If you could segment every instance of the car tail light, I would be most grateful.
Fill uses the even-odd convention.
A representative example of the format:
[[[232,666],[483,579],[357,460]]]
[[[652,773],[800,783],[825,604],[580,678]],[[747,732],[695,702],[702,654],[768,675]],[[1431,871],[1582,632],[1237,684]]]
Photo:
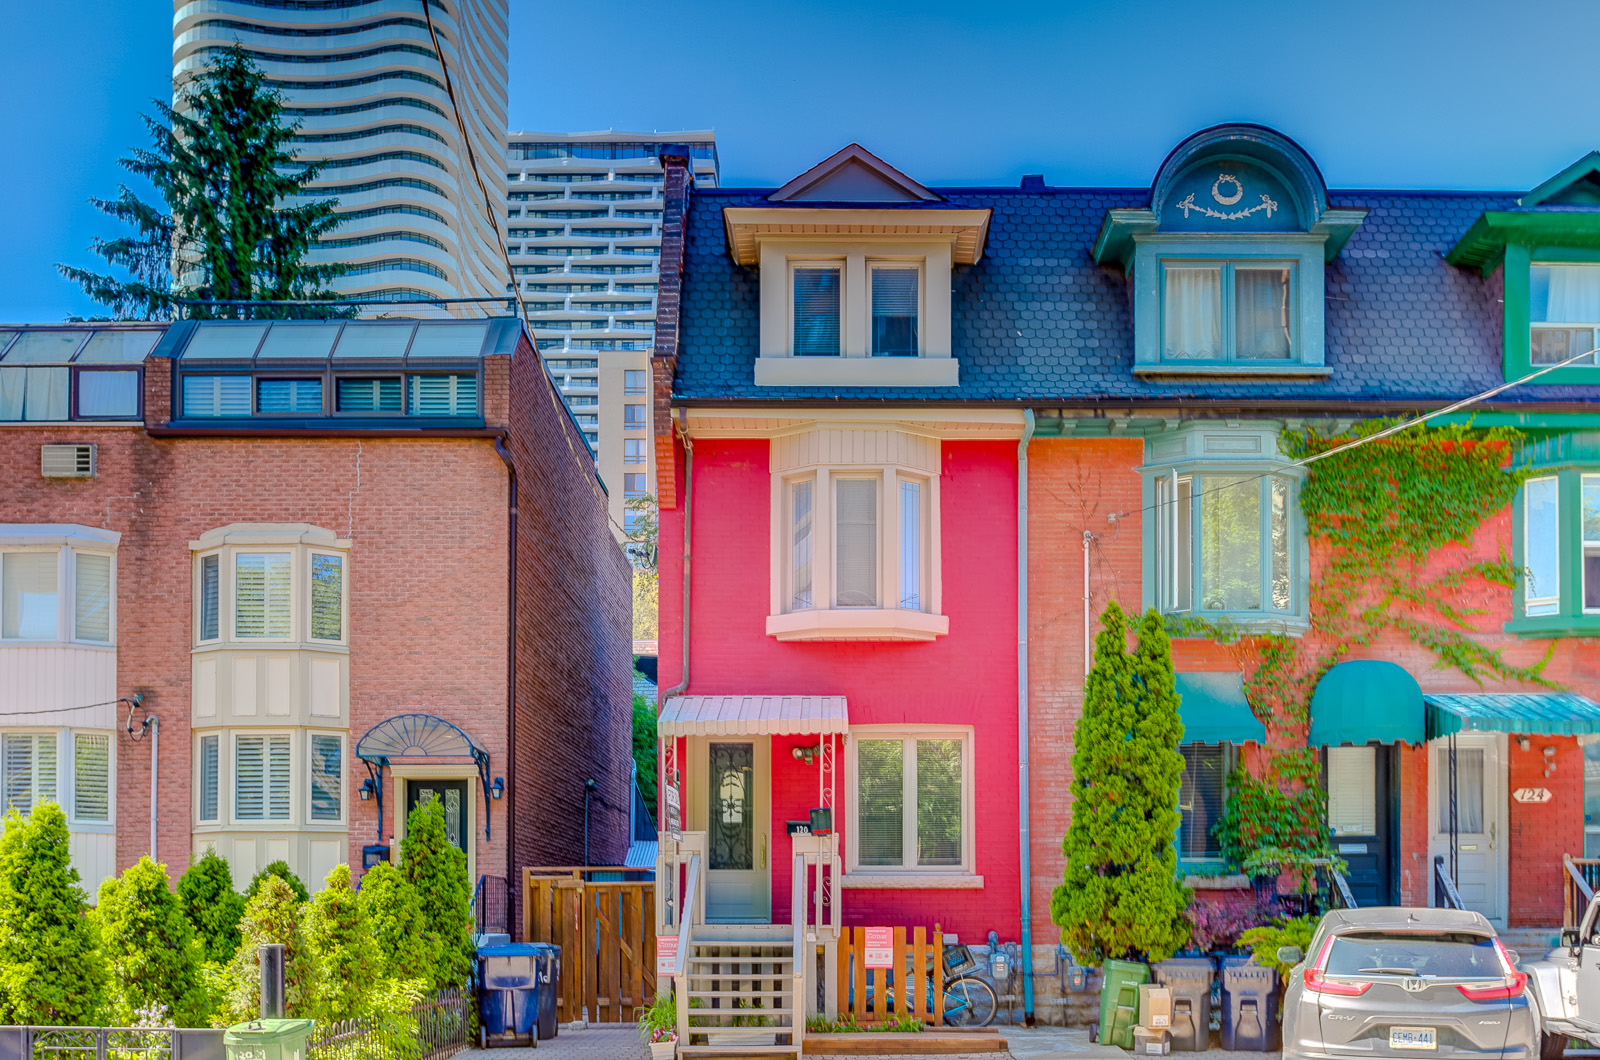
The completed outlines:
[[[1307,989],[1318,992],[1343,996],[1361,996],[1373,985],[1369,982],[1357,982],[1329,980],[1322,975],[1334,938],[1330,935],[1319,952],[1314,962],[1302,971],[1303,981]]]
[[[1467,999],[1476,1001],[1504,1000],[1521,996],[1526,988],[1527,974],[1516,970],[1501,941],[1496,937],[1494,944],[1506,976],[1498,981],[1479,986],[1459,984],[1458,989]]]

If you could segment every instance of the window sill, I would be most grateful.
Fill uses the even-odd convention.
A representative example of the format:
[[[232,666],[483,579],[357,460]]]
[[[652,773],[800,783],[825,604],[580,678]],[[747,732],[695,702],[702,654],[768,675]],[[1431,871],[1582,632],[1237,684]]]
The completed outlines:
[[[955,357],[809,357],[763,356],[756,360],[754,382],[758,386],[921,387],[953,387],[959,385],[959,367]]]
[[[1600,637],[1600,614],[1559,614],[1533,617],[1522,616],[1508,622],[1502,627],[1505,631],[1524,638]]]
[[[1253,635],[1284,635],[1298,637],[1309,631],[1310,625],[1307,619],[1299,616],[1232,612],[1197,613],[1191,612],[1167,612],[1165,616],[1169,622],[1178,624],[1178,628],[1169,630],[1173,639],[1212,639],[1207,630],[1223,633]],[[1182,624],[1193,621],[1204,627],[1193,632],[1183,629]]]
[[[896,890],[919,889],[982,889],[984,885],[984,876],[967,873],[921,873],[911,872],[889,873],[868,873],[856,872],[843,874],[839,880],[840,887],[846,889],[892,889]]]
[[[862,609],[811,610],[767,616],[766,633],[780,641],[838,640],[911,641],[931,641],[950,632],[948,616],[898,609]]]
[[[1242,874],[1233,874],[1218,876],[1199,876],[1189,875],[1184,877],[1183,885],[1193,890],[1236,890],[1249,888],[1251,885],[1248,877]]]
[[[116,654],[117,645],[94,642],[50,640],[36,640],[8,639],[0,641],[0,649],[13,648],[46,648],[73,649]]]
[[[1331,375],[1331,368],[1322,365],[1284,364],[1265,362],[1218,364],[1188,364],[1161,362],[1134,365],[1133,374],[1140,377],[1159,376],[1188,376],[1322,378]]]
[[[316,652],[338,655],[350,655],[350,647],[346,644],[322,641],[261,640],[209,641],[191,648],[191,655],[195,655],[226,651],[231,652],[280,652],[295,651]]]

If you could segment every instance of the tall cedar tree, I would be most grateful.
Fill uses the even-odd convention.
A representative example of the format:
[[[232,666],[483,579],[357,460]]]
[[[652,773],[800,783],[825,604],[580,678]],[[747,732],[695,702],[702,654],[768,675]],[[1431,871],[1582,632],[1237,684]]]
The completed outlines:
[[[92,1025],[99,1019],[106,986],[106,970],[85,912],[86,898],[77,872],[70,864],[69,834],[64,813],[55,803],[42,802],[26,820],[14,811],[7,814],[0,843],[0,1022],[13,1025]]]
[[[247,900],[235,891],[230,866],[225,859],[209,849],[180,877],[177,888],[178,897],[198,939],[204,948],[206,961],[225,964],[232,958],[240,943],[240,923]]]
[[[98,209],[134,229],[131,235],[91,243],[91,249],[109,264],[129,274],[123,278],[63,264],[56,268],[119,319],[173,317],[177,299],[242,300],[331,299],[325,283],[347,270],[339,263],[309,264],[305,259],[320,237],[341,224],[334,199],[303,201],[298,198],[319,173],[318,165],[296,162],[293,142],[299,123],[285,123],[282,98],[237,44],[179,88],[173,106],[153,99],[158,116],[141,115],[153,140],[151,149],[135,149],[119,163],[154,186],[165,208],[144,202],[124,184],[112,200],[90,199]],[[245,316],[238,307],[193,307],[188,316]],[[249,316],[285,315],[283,308],[251,307]],[[314,315],[343,315],[334,306]]]
[[[438,954],[433,983],[435,987],[455,987],[466,983],[474,953],[472,938],[474,926],[471,904],[472,891],[464,852],[447,838],[443,806],[436,796],[412,809],[408,816],[406,834],[401,843],[401,872],[416,890],[422,906],[426,927]]]
[[[1177,749],[1183,734],[1168,637],[1160,616],[1151,609],[1138,624],[1135,652],[1126,652],[1127,619],[1114,601],[1107,606],[1096,641],[1094,666],[1087,678],[1083,710],[1074,732],[1072,820],[1062,847],[1067,859],[1063,882],[1052,894],[1052,919],[1061,927],[1063,940],[1081,962],[1097,965],[1108,959],[1163,961],[1186,943],[1189,929],[1183,914],[1190,895],[1177,879],[1176,836],[1181,820],[1178,804],[1184,761]]]
[[[331,871],[322,890],[307,904],[303,933],[315,967],[314,1011],[316,1018],[331,1022],[369,1014],[375,987],[386,962],[377,947],[366,908],[352,888],[349,866],[340,864]]]
[[[363,875],[358,896],[365,909],[371,929],[380,951],[387,956],[388,978],[421,980],[430,987],[435,978],[433,970],[438,960],[438,942],[429,931],[420,896],[414,886],[390,862],[380,862]]]
[[[259,1016],[259,946],[269,943],[282,944],[284,948],[286,1015],[290,1017],[314,1016],[313,992],[316,975],[314,961],[303,932],[301,903],[289,885],[279,877],[271,876],[263,880],[259,891],[247,904],[241,926],[242,941],[225,973],[227,994],[214,1020],[215,1025],[227,1026]]]
[[[309,890],[284,860],[277,860],[270,863],[257,872],[246,889],[243,896],[247,903],[258,894],[265,881],[269,878],[277,878],[287,884],[298,902],[303,903],[310,899]]]
[[[131,1026],[141,1011],[159,1003],[180,1027],[204,1027],[209,1017],[210,998],[201,978],[204,951],[178,897],[169,888],[166,867],[145,856],[118,877],[103,881],[94,915],[99,931],[102,954],[111,975],[107,1019],[118,1026]]]

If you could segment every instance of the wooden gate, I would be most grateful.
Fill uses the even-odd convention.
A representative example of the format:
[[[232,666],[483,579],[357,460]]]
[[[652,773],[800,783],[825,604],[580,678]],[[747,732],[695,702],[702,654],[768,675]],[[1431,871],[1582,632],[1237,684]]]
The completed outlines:
[[[944,1003],[942,956],[944,935],[937,924],[931,933],[921,926],[910,929],[900,926],[894,927],[892,959],[898,972],[891,977],[889,969],[878,968],[868,969],[865,963],[865,927],[842,927],[837,952],[838,1011],[841,1019],[852,1017],[855,1023],[865,1026],[885,1022],[900,1014],[898,1005],[891,1011],[890,998],[910,999],[904,1009],[922,1023],[942,1024]]]
[[[620,875],[618,868],[525,868],[522,938],[527,941],[552,943],[561,947],[561,979],[557,995],[557,1014],[562,1023],[585,1017],[590,1023],[633,1023],[638,1009],[652,1004],[656,992],[654,882],[585,879],[586,875]]]

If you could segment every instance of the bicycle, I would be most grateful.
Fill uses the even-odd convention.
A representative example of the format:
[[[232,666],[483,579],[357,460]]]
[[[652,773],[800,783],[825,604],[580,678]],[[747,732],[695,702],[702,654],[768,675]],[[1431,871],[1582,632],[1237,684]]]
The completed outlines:
[[[965,944],[947,944],[942,954],[943,976],[943,1023],[958,1027],[983,1027],[993,1022],[998,1009],[997,997],[989,982],[972,973],[979,967]],[[933,1011],[935,1001],[931,970],[927,969],[930,974],[925,975],[925,1011]],[[893,970],[889,982],[892,992],[888,1005],[890,1012],[894,1011],[901,991],[894,989]],[[913,1007],[909,995],[910,981],[907,977],[905,1008],[909,1013]],[[868,1006],[872,1005],[873,994],[869,988],[866,998]]]

